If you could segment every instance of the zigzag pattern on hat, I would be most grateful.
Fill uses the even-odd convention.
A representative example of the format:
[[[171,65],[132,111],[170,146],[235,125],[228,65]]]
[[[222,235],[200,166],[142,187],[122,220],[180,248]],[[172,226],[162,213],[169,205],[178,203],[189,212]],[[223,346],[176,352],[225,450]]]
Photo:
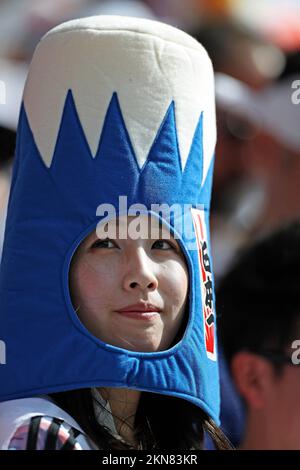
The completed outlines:
[[[31,169],[32,175],[37,171],[42,173],[31,178],[37,184],[45,179],[45,169],[55,184],[55,189],[69,199],[70,206],[75,205],[79,195],[78,189],[84,192],[84,198],[95,215],[96,205],[107,202],[117,205],[119,195],[127,195],[129,204],[142,203],[147,206],[163,201],[167,204],[182,203],[195,205],[208,202],[200,199],[203,165],[203,146],[202,142],[203,124],[203,112],[200,116],[184,171],[182,171],[177,136],[175,117],[175,105],[172,101],[167,111],[143,168],[139,168],[124,121],[118,99],[117,93],[113,93],[106,115],[96,156],[92,155],[79,119],[71,89],[66,98],[53,158],[49,169],[40,156],[31,131],[24,106],[21,113],[21,127],[20,138],[26,149],[19,164]],[[28,165],[24,158],[33,160]],[[23,177],[27,174],[21,171]]]

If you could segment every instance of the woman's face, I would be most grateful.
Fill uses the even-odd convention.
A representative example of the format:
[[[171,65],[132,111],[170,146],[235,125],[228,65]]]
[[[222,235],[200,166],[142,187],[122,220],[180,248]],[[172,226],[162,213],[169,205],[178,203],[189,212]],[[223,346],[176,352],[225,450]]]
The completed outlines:
[[[92,334],[106,343],[133,351],[144,352],[154,352],[168,349],[176,336],[183,321],[185,313],[188,288],[188,272],[183,255],[177,242],[166,227],[161,226],[157,238],[151,236],[141,236],[135,240],[130,235],[130,224],[135,217],[120,217],[116,223],[117,230],[114,237],[97,236],[96,231],[92,233],[81,243],[72,260],[70,271],[70,288],[73,305],[81,321]],[[155,220],[147,216],[137,217],[142,221],[140,233],[148,233],[149,221]],[[125,230],[126,238],[124,238],[124,222],[126,222]]]

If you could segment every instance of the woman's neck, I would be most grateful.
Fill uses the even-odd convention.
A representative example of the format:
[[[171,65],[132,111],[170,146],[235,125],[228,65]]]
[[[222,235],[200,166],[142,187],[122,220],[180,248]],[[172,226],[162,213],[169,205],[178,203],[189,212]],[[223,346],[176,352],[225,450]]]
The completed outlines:
[[[141,393],[140,391],[120,388],[98,388],[99,391],[104,400],[108,401],[110,406],[117,432],[124,440],[136,446],[134,435],[134,421]]]

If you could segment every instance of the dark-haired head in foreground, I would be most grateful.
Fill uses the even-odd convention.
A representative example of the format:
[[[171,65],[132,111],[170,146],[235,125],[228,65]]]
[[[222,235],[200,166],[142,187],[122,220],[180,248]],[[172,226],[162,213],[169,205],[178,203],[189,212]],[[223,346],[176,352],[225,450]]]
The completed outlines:
[[[247,421],[245,434],[241,448],[252,449],[300,449],[300,369],[298,365],[300,358],[300,222],[295,222],[256,244],[245,253],[224,279],[219,288],[217,295],[217,309],[219,316],[219,333],[226,357],[230,365],[234,381],[245,402],[247,410]]]

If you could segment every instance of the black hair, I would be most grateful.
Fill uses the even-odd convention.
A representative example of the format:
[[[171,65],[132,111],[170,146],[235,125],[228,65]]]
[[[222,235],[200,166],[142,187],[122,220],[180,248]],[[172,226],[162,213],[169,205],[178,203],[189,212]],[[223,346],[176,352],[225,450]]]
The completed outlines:
[[[300,276],[300,222],[297,221],[285,226],[271,235],[259,241],[245,252],[221,282],[216,293],[216,304],[218,315],[219,338],[224,349],[224,353],[229,364],[234,355],[241,350],[260,351],[277,351],[283,353],[290,346],[300,313],[300,298],[299,294]]]
[[[9,163],[11,162],[13,157],[15,148],[16,134],[15,132],[8,129],[0,126],[0,145],[1,143],[0,150],[0,170]]]
[[[291,78],[300,73],[300,50],[295,50],[297,51],[293,51],[286,54],[286,61],[285,66],[280,75],[278,78],[279,81],[287,80],[287,79]]]
[[[232,19],[221,17],[220,18],[211,20],[200,26],[202,27],[192,30],[190,33],[195,39],[203,45],[212,61],[215,70],[219,71],[228,66],[228,61],[235,61],[236,59],[232,52],[232,47],[237,44],[241,45],[248,44],[252,45],[271,44],[259,34],[253,31],[252,29],[240,24]]]
[[[138,450],[199,450],[203,449],[204,431],[209,434],[218,450],[232,449],[231,444],[214,422],[202,409],[183,399],[142,391],[135,419],[134,428]],[[55,402],[75,419],[84,431],[101,450],[119,450],[134,449],[134,447],[121,438],[119,439],[111,434],[109,430],[103,426],[96,420],[91,389],[80,389],[65,392],[53,393],[49,395]]]

